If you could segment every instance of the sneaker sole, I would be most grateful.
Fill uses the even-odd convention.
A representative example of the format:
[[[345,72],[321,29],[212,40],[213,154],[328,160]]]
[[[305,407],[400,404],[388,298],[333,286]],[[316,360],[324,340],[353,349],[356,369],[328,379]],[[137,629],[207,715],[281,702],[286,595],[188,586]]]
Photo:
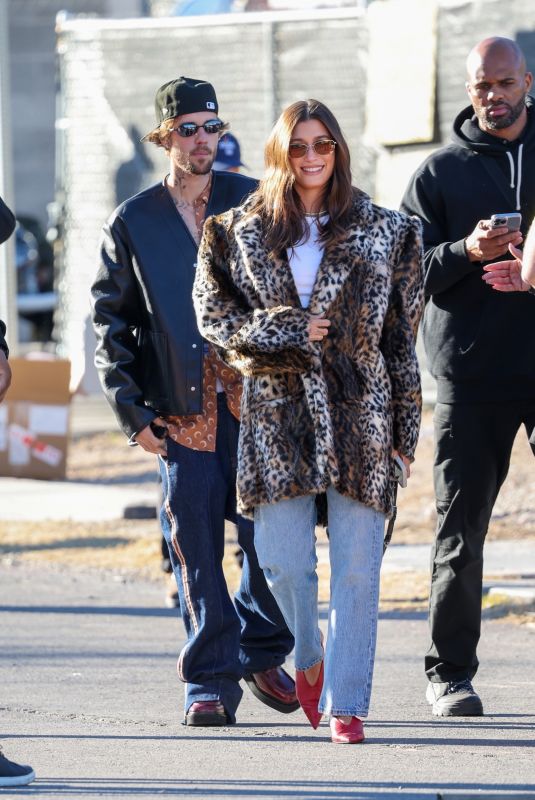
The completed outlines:
[[[24,775],[9,777],[0,776],[0,788],[10,787],[15,786],[21,786],[26,785],[32,782],[35,778],[35,772],[33,771]]]
[[[448,698],[447,702],[441,702],[446,698],[441,698],[433,704],[432,715],[445,717],[450,716],[483,716],[483,708],[482,703],[479,697],[470,697],[461,699],[456,701]]]

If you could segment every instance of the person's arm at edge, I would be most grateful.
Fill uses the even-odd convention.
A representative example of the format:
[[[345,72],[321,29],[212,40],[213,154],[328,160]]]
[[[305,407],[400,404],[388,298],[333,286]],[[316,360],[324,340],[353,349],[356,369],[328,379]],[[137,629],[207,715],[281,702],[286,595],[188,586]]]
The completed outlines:
[[[11,370],[8,362],[9,350],[5,338],[6,327],[4,322],[0,319],[0,402],[2,402],[11,382]],[[13,232],[16,222],[14,215],[0,196],[0,243],[5,242]]]
[[[9,352],[5,337],[6,328],[4,323],[0,318],[0,402],[2,402],[9,387],[11,382],[11,370],[8,361]]]
[[[15,229],[16,221],[14,215],[5,203],[0,196],[0,243],[5,242],[11,235]]]
[[[535,288],[535,218],[532,223],[526,239],[523,253],[522,262],[521,276],[524,281],[530,285],[530,287]]]

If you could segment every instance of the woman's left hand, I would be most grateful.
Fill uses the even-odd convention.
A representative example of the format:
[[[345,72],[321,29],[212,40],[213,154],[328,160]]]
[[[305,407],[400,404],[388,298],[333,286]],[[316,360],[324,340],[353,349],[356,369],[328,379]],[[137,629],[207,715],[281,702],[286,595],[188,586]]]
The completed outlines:
[[[400,453],[396,450],[392,450],[392,456],[393,458],[397,456],[402,459],[406,469],[407,478],[411,477],[410,476],[410,465],[411,463],[408,457]]]
[[[308,324],[308,339],[310,342],[317,341],[322,341],[327,336],[329,327],[331,323],[329,320],[320,315],[311,315]]]

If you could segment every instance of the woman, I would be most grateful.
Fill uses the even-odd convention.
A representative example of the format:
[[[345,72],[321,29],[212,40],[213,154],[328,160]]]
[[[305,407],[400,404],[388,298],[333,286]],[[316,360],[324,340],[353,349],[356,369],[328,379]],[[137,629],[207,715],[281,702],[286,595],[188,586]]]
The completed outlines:
[[[256,551],[270,587],[295,638],[296,683],[299,700],[314,729],[324,714],[330,715],[333,742],[361,742],[364,738],[362,720],[368,713],[375,649],[380,568],[385,518],[391,511],[390,491],[393,474],[393,447],[409,467],[418,437],[421,400],[415,338],[423,303],[420,227],[418,220],[374,206],[366,195],[351,186],[349,150],[335,117],[321,102],[311,100],[293,103],[281,114],[265,146],[266,172],[257,191],[239,208],[206,221],[193,294],[202,335],[223,349],[225,360],[245,376],[238,461],[238,488],[241,513],[254,514]],[[327,639],[324,651],[318,623],[315,538],[316,498],[322,494],[327,498],[331,573],[331,595]]]

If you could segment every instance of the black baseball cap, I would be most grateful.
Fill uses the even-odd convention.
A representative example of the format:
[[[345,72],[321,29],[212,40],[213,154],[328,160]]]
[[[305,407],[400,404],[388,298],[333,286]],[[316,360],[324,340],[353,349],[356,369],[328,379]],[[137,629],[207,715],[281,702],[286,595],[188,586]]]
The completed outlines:
[[[218,103],[214,88],[209,82],[182,76],[161,86],[156,93],[155,102],[155,107],[157,123],[159,125],[164,121],[181,115],[203,111],[211,111],[218,114]]]
[[[218,103],[214,88],[209,82],[182,76],[163,85],[157,90],[155,99],[156,127],[147,133],[141,140],[142,142],[158,129],[162,122],[181,115],[203,111],[210,111],[217,115],[218,111]]]

